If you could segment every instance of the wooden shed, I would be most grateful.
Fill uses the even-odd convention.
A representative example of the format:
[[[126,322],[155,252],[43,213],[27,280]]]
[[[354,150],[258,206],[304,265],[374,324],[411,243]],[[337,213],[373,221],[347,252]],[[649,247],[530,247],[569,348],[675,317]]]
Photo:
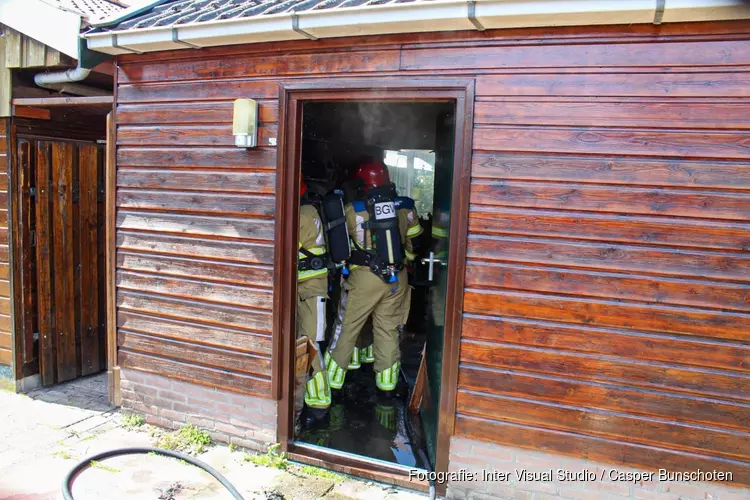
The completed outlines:
[[[105,346],[104,243],[104,157],[107,115],[112,109],[112,86],[114,66],[109,55],[88,51],[80,36],[81,29],[90,29],[90,23],[125,9],[119,3],[107,0],[0,0],[0,145],[2,192],[0,201],[0,377],[12,379],[17,390],[25,391],[105,370],[106,366]]]
[[[666,2],[402,1],[163,1],[87,33],[88,48],[116,56],[115,120],[116,148],[110,190],[116,213],[111,240],[111,313],[117,315],[109,334],[118,346],[111,370],[113,391],[123,407],[145,413],[150,422],[170,427],[191,423],[211,429],[215,438],[251,448],[275,441],[295,459],[418,489],[428,487],[405,466],[341,453],[295,440],[293,424],[298,188],[309,128],[346,122],[345,105],[429,104],[448,105],[451,126],[444,136],[438,128],[428,145],[380,143],[381,150],[432,150],[446,175],[442,182],[450,212],[442,350],[430,397],[436,405],[434,471],[455,473],[437,486],[456,499],[477,491],[499,498],[530,498],[534,494],[567,497],[746,498],[750,479],[750,26],[750,7],[740,2]],[[260,139],[256,148],[237,148],[232,135],[232,102],[241,97],[259,102]],[[594,472],[597,481],[569,481],[556,475],[540,482],[517,477],[517,473],[558,470]],[[687,482],[661,482],[659,476],[616,476],[622,471],[696,472]],[[511,473],[505,480],[480,475],[492,469]],[[316,106],[330,105],[314,124],[308,121]]]

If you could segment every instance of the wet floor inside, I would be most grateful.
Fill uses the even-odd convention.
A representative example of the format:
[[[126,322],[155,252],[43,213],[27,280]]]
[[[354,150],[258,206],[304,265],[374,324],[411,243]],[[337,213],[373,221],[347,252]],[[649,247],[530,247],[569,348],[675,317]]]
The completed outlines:
[[[408,413],[410,390],[416,378],[425,337],[407,332],[402,336],[402,373],[396,389],[389,398],[384,398],[375,387],[375,376],[371,365],[363,364],[361,368],[348,371],[343,389],[335,391],[329,417],[302,429],[296,440],[345,452],[416,468],[428,469],[425,439],[420,415]]]

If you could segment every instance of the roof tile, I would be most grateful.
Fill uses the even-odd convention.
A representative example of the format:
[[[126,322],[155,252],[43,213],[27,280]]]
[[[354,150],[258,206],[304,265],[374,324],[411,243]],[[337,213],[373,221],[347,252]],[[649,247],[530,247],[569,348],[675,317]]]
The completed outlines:
[[[137,16],[121,22],[115,26],[108,26],[107,30],[115,31],[146,28],[160,26],[180,25],[190,23],[202,23],[211,21],[244,18],[293,12],[317,11],[331,9],[341,9],[369,5],[376,6],[380,5],[419,2],[427,2],[433,0],[173,0],[147,10]],[[105,0],[46,0],[64,2],[105,2]]]
[[[125,6],[115,0],[43,0],[44,2],[63,10],[75,12],[81,15],[86,22],[93,24],[103,19],[116,14],[125,9]]]

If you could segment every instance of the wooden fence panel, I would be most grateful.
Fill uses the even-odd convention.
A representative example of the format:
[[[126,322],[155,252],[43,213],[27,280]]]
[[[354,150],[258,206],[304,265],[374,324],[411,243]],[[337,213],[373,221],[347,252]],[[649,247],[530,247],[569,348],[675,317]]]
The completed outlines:
[[[72,205],[73,172],[71,168],[74,161],[74,145],[69,143],[54,143],[52,147],[52,179],[55,192],[53,198],[54,256],[54,271],[55,281],[54,292],[55,312],[57,331],[57,351],[58,383],[77,377],[76,369],[75,317],[73,308],[63,306],[73,304],[75,295],[74,282],[74,253]]]
[[[53,270],[52,266],[53,234],[50,227],[52,198],[52,186],[50,182],[51,158],[51,143],[39,143],[37,147],[36,168],[37,179],[36,188],[37,192],[36,201],[36,229],[37,289],[38,323],[40,338],[39,346],[40,372],[43,385],[51,385],[55,382],[56,362],[56,355],[55,351],[56,341],[55,317],[52,307],[52,294]]]
[[[104,328],[106,311],[103,295],[103,165],[104,161],[103,146],[90,142],[62,139],[43,139],[19,133],[14,139],[13,166],[16,180],[13,185],[14,212],[13,227],[14,255],[19,256],[13,269],[14,273],[18,362],[23,362],[23,376],[39,375],[44,386],[99,372],[106,364]],[[0,308],[10,315],[10,306],[3,308],[2,300],[9,291],[4,281],[10,277],[9,269],[0,262]],[[2,242],[2,224],[7,222],[7,215],[0,211],[0,242]],[[0,258],[7,258],[8,254],[0,243]],[[0,337],[0,349],[8,343]],[[0,315],[0,329],[5,326]]]
[[[105,281],[106,277],[105,254],[105,220],[105,165],[106,151],[104,145],[99,145],[97,153],[97,185],[96,189],[97,195],[97,228],[97,277],[98,295],[97,299],[98,309],[98,319],[97,328],[99,340],[99,365],[102,370],[107,368],[107,354],[106,349],[107,341],[106,332],[107,304],[106,285]]]
[[[33,206],[31,194],[31,188],[34,184],[33,180],[33,150],[30,141],[23,140],[18,143],[19,178],[17,188],[19,209],[18,214],[20,223],[17,234],[23,249],[19,256],[20,260],[17,268],[20,272],[19,280],[22,284],[22,289],[19,295],[20,301],[17,309],[20,313],[24,329],[22,337],[21,355],[24,363],[33,362],[35,358],[34,353],[34,340],[33,335],[35,323],[35,305],[34,274],[33,265],[35,261],[32,254]],[[4,297],[10,294],[3,294]]]
[[[99,342],[99,303],[98,237],[97,176],[98,156],[97,146],[93,144],[79,145],[79,217],[77,221],[79,229],[80,267],[80,303],[81,337],[80,349],[81,363],[81,375],[87,375],[100,371]]]

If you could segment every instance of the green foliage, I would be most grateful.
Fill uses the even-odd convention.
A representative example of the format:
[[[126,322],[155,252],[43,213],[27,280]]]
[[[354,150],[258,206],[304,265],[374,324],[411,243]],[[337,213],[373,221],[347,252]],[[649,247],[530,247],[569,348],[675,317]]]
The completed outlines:
[[[165,449],[177,451],[184,451],[189,453],[198,454],[203,453],[207,447],[213,444],[211,436],[206,432],[191,424],[187,424],[177,431],[164,434],[158,437],[156,442],[156,446]]]
[[[15,393],[15,385],[11,380],[3,378],[0,378],[0,391]]]
[[[73,457],[68,451],[64,450],[60,450],[53,453],[52,452],[52,456],[60,458],[67,460],[73,459]]]
[[[280,445],[277,443],[270,446],[268,450],[265,454],[246,454],[245,461],[252,463],[255,465],[285,470],[289,467],[289,463],[286,457],[286,454],[278,451]]]
[[[419,215],[425,215],[433,212],[434,188],[434,172],[430,171],[416,171],[420,172],[415,175],[412,191],[412,196],[415,200],[415,207]]]
[[[99,469],[107,472],[114,473],[119,473],[120,471],[121,470],[117,469],[103,465],[101,462],[94,461],[90,461],[90,466],[93,468]]]
[[[131,430],[139,428],[144,425],[145,421],[144,417],[141,415],[133,413],[122,413],[121,416],[121,421],[122,427],[126,429]]]
[[[299,471],[305,475],[319,477],[331,480],[337,483],[341,482],[345,480],[345,476],[343,475],[329,470],[311,466],[302,466]]]
[[[237,451],[237,446],[235,444],[231,443],[228,448],[229,448],[230,453],[235,453],[233,452]]]

